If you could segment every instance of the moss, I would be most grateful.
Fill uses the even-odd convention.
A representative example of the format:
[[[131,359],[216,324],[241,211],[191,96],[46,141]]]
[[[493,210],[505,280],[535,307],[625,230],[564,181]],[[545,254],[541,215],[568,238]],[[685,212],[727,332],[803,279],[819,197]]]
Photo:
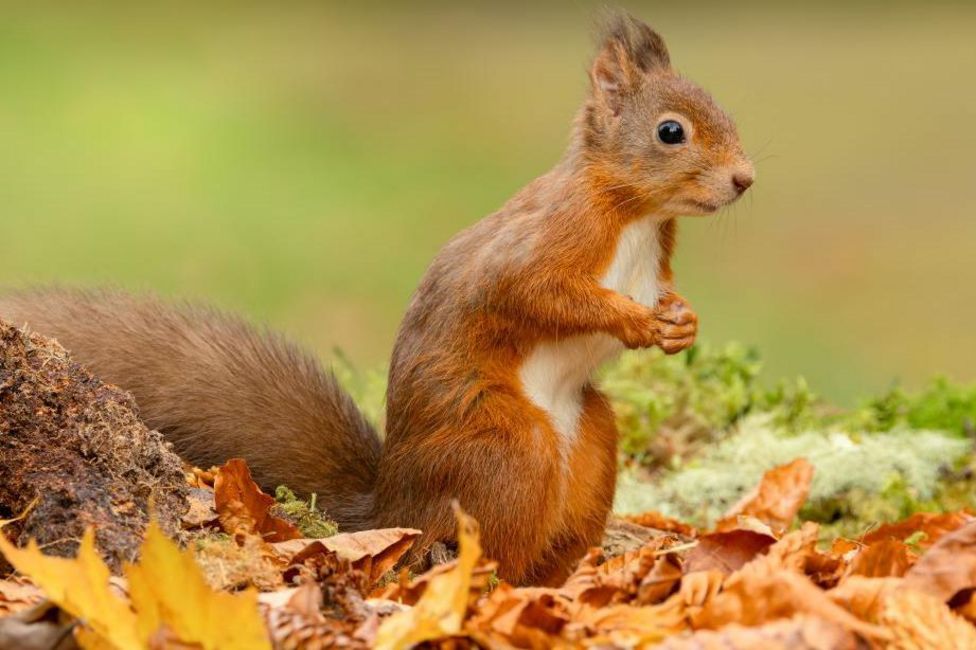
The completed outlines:
[[[253,586],[263,591],[275,590],[282,586],[281,571],[267,554],[259,539],[252,536],[245,536],[243,545],[239,544],[231,537],[222,533],[211,533],[196,536],[193,541],[194,558],[201,569],[206,580],[216,590],[235,590]]]
[[[806,457],[817,468],[805,517],[830,523],[845,520],[855,526],[862,522],[883,520],[909,514],[923,504],[931,504],[943,490],[941,482],[970,451],[969,443],[950,434],[932,431],[897,430],[892,432],[851,434],[840,430],[814,431],[794,434],[775,424],[769,416],[753,416],[743,421],[727,438],[703,451],[691,462],[680,468],[663,472],[649,482],[638,481],[632,473],[624,477],[617,492],[616,510],[623,513],[657,510],[702,526],[709,525],[758,481],[764,471],[799,457]]]
[[[292,490],[283,485],[276,488],[275,495],[277,503],[273,509],[274,513],[287,519],[295,524],[306,538],[323,538],[332,536],[338,533],[338,525],[324,513],[316,509],[316,494],[312,495],[308,501],[298,498]]]

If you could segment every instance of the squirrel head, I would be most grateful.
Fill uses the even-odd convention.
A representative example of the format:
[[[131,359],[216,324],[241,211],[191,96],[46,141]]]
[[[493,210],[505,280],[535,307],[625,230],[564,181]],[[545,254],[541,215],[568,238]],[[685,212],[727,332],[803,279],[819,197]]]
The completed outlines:
[[[596,174],[602,187],[612,193],[618,206],[625,201],[632,210],[670,216],[711,213],[737,199],[754,181],[754,168],[741,146],[734,122],[703,89],[678,75],[672,68],[664,40],[651,27],[628,15],[619,13],[607,20],[599,51],[590,69],[591,90],[580,121],[582,149],[589,169]]]

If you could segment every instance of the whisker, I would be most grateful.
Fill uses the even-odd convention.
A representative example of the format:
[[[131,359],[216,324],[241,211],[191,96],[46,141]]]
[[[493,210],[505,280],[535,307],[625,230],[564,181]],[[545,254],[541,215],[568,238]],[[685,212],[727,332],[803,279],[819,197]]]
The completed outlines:
[[[753,158],[762,154],[765,149],[773,142],[773,138],[771,137],[756,150],[749,153],[750,158]]]

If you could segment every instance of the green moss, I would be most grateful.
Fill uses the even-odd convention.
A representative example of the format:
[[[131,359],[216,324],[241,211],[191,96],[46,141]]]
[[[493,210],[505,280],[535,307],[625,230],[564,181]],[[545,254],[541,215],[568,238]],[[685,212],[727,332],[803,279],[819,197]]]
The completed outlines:
[[[944,490],[942,482],[970,451],[969,442],[946,433],[931,431],[899,430],[893,432],[852,434],[838,430],[815,430],[795,434],[775,424],[770,416],[756,415],[742,421],[729,436],[706,449],[682,467],[662,472],[649,481],[639,481],[633,473],[624,476],[618,489],[616,510],[623,513],[656,510],[706,527],[759,481],[764,471],[799,457],[807,458],[816,469],[808,507],[803,516],[812,520],[834,523],[843,520],[856,526],[863,522],[886,520],[910,514],[923,505],[931,505]]]
[[[306,538],[323,538],[332,536],[338,533],[338,527],[335,521],[328,518],[326,514],[316,509],[316,494],[312,495],[308,501],[300,499],[288,488],[284,485],[276,487],[275,496],[277,503],[274,507],[275,514],[282,516],[295,524]]]

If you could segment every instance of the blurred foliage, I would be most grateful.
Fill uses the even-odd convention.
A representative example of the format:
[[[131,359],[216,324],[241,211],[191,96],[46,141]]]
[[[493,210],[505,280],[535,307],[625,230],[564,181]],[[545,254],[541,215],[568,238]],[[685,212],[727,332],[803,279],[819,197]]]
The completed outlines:
[[[841,409],[814,393],[803,378],[782,379],[770,386],[761,379],[762,364],[758,350],[733,343],[720,348],[699,344],[684,354],[669,357],[657,350],[627,353],[604,371],[601,385],[611,396],[618,418],[623,452],[643,465],[680,465],[682,456],[693,454],[701,445],[721,438],[747,415],[763,414],[768,422],[788,433],[828,429],[850,432],[885,432],[900,428],[938,430],[958,436],[972,436],[976,417],[976,385],[955,384],[944,378],[936,378],[921,391],[910,392],[895,386],[882,396],[865,400],[855,409]]]

